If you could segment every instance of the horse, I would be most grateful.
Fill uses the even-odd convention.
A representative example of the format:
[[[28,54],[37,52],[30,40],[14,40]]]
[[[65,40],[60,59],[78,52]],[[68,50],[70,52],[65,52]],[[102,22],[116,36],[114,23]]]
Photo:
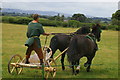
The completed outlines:
[[[74,67],[77,66],[80,68],[79,62],[82,57],[87,57],[87,61],[84,65],[86,68],[87,66],[86,71],[88,72],[90,71],[90,67],[92,62],[92,60],[94,57],[97,50],[96,47],[97,47],[96,38],[98,42],[102,39],[100,39],[101,35],[101,32],[100,25],[98,24],[94,25],[92,28],[92,32],[86,35],[79,35],[79,34],[72,37],[68,47],[69,47],[67,51],[66,50],[67,56],[67,58],[69,62],[72,66],[71,65],[72,70],[72,74],[76,75],[77,73],[78,75],[79,71],[77,67],[75,72]]]
[[[77,34],[82,34],[80,35],[85,34],[86,34],[90,32],[90,27],[85,26],[80,28],[77,30],[77,31],[68,35],[63,33],[61,34],[57,34],[51,38],[50,44],[49,47],[51,48],[52,52],[51,58],[53,58],[53,56],[56,51],[56,50],[60,50],[60,52],[63,52],[68,46],[72,37]],[[61,58],[62,70],[65,70],[64,61],[66,51],[62,54]],[[48,51],[49,53],[49,50]]]

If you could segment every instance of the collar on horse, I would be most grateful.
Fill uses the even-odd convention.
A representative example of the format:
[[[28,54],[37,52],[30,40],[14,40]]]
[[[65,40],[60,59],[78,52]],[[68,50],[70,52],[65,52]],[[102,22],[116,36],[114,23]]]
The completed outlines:
[[[95,38],[94,34],[90,34],[92,33],[89,34],[84,37],[88,38],[94,42],[95,42]]]

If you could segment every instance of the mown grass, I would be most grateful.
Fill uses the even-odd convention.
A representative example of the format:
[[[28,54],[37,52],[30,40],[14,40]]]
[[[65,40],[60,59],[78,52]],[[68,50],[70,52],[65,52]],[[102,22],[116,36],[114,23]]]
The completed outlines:
[[[62,71],[60,66],[57,69],[57,73],[55,77],[56,78],[118,78],[118,32],[116,31],[111,31],[107,30],[109,31],[102,31],[102,35],[101,40],[98,44],[99,45],[99,49],[96,54],[95,58],[93,59],[93,63],[91,67],[91,72],[86,72],[85,67],[82,65],[86,62],[86,58],[82,58],[81,61],[81,70],[79,74],[75,76],[71,74],[71,70],[67,65],[65,71]],[[24,44],[27,38],[26,37],[26,33],[27,25],[21,25],[11,24],[3,23],[2,26],[2,46],[2,77],[5,78],[38,78],[42,77],[41,70],[36,69],[24,68],[22,74],[18,75],[12,75],[8,73],[7,69],[7,65],[9,60],[11,56],[15,54],[19,54],[23,57],[25,56],[26,46],[25,48]],[[67,33],[76,31],[79,28],[73,28],[51,27],[44,27],[45,31],[49,33],[55,32],[58,33]],[[44,46],[45,36],[41,36],[40,39],[41,37],[42,46]],[[49,45],[50,40],[52,36],[49,36],[48,39],[47,45]],[[56,61],[58,65],[61,65],[60,62],[60,58]],[[67,62],[66,56],[65,58],[65,65],[66,65],[70,64]],[[56,56],[61,52],[57,51],[55,55]]]

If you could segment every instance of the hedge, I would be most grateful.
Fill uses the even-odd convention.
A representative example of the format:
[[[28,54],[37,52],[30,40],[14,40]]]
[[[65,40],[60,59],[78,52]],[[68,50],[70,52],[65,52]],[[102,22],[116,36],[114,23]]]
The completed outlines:
[[[74,20],[70,20],[65,22],[59,21],[51,20],[40,18],[40,23],[44,26],[49,26],[58,27],[56,26],[68,27],[77,28],[85,26],[92,27],[92,24],[94,23],[82,23],[78,21]],[[8,23],[21,24],[26,24],[27,25],[31,20],[32,22],[32,18],[27,17],[23,17],[17,16],[18,17],[8,16],[2,16],[2,22]],[[104,30],[108,30],[107,29],[120,31],[120,26],[116,25],[105,25],[101,24],[101,28]]]
[[[32,22],[32,18],[24,17],[17,17],[7,16],[3,16],[2,18],[2,22],[10,23],[21,24],[28,24],[31,20]]]
[[[110,25],[109,24],[108,29],[113,30],[115,30],[120,31],[120,26],[116,25]]]

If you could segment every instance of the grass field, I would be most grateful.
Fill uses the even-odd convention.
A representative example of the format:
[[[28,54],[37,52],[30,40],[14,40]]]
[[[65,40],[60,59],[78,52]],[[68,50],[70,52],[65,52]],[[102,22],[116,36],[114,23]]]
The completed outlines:
[[[91,67],[91,72],[86,72],[85,67],[82,65],[86,62],[86,58],[82,58],[81,61],[81,70],[79,74],[75,76],[71,74],[71,70],[70,68],[66,66],[66,70],[64,71],[61,70],[61,67],[58,67],[57,73],[55,77],[56,78],[118,78],[118,32],[116,31],[109,31],[104,30],[103,32],[102,30],[102,35],[101,40],[98,44],[100,49],[97,51],[96,55],[93,60],[93,64]],[[26,33],[27,25],[21,25],[11,24],[3,23],[2,26],[2,44],[2,77],[5,78],[39,78],[42,76],[41,71],[42,70],[26,68],[23,70],[22,74],[18,75],[10,75],[7,70],[7,65],[9,60],[11,56],[15,54],[19,54],[23,57],[25,56],[26,46],[25,48],[24,44],[26,40]],[[73,28],[51,27],[44,27],[45,31],[50,33],[55,32],[60,33],[64,33],[73,32],[77,30],[77,28]],[[44,45],[45,37],[46,36],[42,36],[40,37],[41,39],[42,45]],[[49,42],[52,36],[49,36],[48,39],[47,45],[49,45]],[[60,59],[59,59],[56,61],[59,66],[60,64]],[[61,52],[57,51],[55,55],[55,56],[59,54]],[[65,64],[68,65],[67,59],[65,59]]]

